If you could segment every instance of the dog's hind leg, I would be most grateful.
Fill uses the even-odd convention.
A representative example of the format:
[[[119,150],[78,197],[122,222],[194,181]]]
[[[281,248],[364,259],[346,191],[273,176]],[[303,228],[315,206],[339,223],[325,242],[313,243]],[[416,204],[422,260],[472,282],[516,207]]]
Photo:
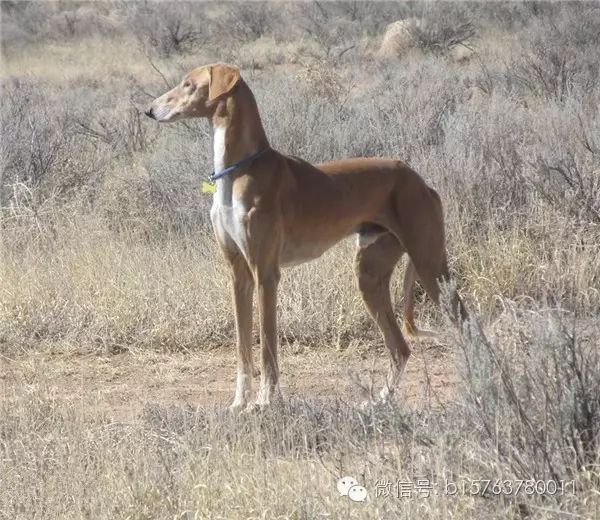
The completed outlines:
[[[438,334],[432,331],[418,329],[415,323],[414,311],[415,303],[415,292],[418,276],[413,262],[409,259],[406,269],[403,285],[403,293],[404,315],[402,331],[406,335],[413,338],[424,337],[438,337]]]
[[[355,270],[360,291],[368,311],[378,326],[391,356],[390,368],[385,388],[381,392],[380,396],[383,401],[388,399],[397,385],[410,355],[410,350],[402,334],[394,315],[389,288],[391,275],[396,264],[403,252],[403,248],[395,237],[387,231],[376,236],[359,236],[359,247],[355,260]]]

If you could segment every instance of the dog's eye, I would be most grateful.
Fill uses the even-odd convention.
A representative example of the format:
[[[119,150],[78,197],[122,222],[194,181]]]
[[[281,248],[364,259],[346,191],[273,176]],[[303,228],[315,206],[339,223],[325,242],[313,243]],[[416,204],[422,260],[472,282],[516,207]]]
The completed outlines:
[[[192,86],[191,83],[192,82],[186,81],[183,86],[185,87],[183,88],[190,88]]]

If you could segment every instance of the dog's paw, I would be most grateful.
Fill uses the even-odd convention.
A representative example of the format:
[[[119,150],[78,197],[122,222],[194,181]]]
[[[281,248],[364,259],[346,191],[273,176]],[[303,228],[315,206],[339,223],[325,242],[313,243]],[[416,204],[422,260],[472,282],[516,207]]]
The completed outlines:
[[[247,409],[247,403],[239,401],[234,401],[228,408],[229,413],[236,416],[241,414],[242,413]]]

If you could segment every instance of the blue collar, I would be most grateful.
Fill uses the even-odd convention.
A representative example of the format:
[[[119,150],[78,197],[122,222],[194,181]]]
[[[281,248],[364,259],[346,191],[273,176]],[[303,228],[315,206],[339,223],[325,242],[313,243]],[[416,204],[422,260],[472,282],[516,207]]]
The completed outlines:
[[[214,182],[214,181],[227,175],[237,169],[241,167],[250,163],[264,154],[271,149],[268,147],[257,152],[246,158],[226,168],[220,172],[213,172],[209,177],[210,181]]]

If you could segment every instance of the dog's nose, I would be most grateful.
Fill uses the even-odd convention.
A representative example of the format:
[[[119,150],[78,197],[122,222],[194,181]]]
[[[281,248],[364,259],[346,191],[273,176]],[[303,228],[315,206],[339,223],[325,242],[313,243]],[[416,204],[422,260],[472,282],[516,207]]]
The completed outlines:
[[[154,116],[152,107],[150,106],[144,111],[145,115],[149,117],[154,119]]]

